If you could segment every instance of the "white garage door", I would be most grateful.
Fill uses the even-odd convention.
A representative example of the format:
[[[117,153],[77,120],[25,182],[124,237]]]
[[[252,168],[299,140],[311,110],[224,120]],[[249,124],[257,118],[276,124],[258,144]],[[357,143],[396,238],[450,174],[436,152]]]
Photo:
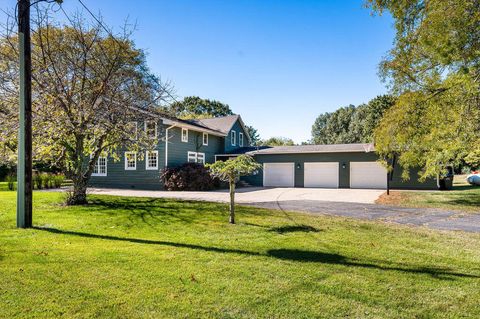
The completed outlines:
[[[385,189],[387,186],[387,170],[380,163],[374,162],[350,162],[350,188],[370,188]]]
[[[294,187],[294,163],[264,163],[263,176],[263,185],[266,187]]]
[[[314,163],[304,163],[304,187],[312,187],[335,188],[339,187],[339,162],[316,162]]]

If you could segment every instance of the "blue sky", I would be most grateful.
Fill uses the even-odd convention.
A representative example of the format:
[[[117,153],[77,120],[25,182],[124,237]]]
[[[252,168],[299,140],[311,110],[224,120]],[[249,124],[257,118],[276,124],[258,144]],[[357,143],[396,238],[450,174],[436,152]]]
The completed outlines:
[[[392,45],[393,37],[392,19],[388,16],[372,17],[361,1],[255,0],[159,0],[155,1],[139,0],[82,0],[96,15],[100,12],[109,26],[121,26],[126,18],[138,25],[133,37],[138,47],[146,50],[148,63],[153,72],[174,83],[178,97],[193,95],[217,100],[229,104],[233,111],[242,115],[245,122],[257,128],[261,137],[280,136],[290,137],[298,143],[309,139],[312,124],[319,113],[331,111],[349,104],[357,105],[387,91],[377,74],[379,61]],[[64,10],[72,13],[80,7],[78,0],[64,0]],[[1,8],[13,7],[16,0],[0,0]]]

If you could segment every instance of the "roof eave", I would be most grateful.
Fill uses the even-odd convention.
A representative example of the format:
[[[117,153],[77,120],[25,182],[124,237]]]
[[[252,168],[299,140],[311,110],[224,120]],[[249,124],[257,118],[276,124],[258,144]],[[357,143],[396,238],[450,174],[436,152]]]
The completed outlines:
[[[244,154],[251,155],[272,155],[299,154],[306,154],[327,153],[367,153],[374,152],[374,150],[370,151],[360,150],[342,150],[340,151],[308,151],[288,152],[269,152],[253,151],[247,152]]]
[[[217,136],[225,137],[229,134],[225,134],[221,132],[215,131],[210,129],[202,128],[198,126],[186,123],[180,121],[176,121],[171,119],[165,118],[162,117],[163,123],[167,125],[173,125],[179,127],[190,129],[194,131],[205,132],[209,134]]]

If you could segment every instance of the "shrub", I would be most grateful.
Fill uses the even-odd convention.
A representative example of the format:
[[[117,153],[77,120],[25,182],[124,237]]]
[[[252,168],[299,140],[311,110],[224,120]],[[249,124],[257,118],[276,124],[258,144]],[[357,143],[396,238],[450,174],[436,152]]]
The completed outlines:
[[[36,187],[38,189],[42,189],[43,187],[43,178],[41,173],[37,172],[33,175],[33,181],[34,187]]]
[[[16,178],[14,174],[8,174],[6,177],[7,186],[10,191],[13,191],[15,188],[15,184]]]
[[[164,169],[161,175],[162,181],[163,179],[165,189],[171,191],[204,191],[218,188],[219,184],[219,180],[211,176],[208,169],[203,166],[205,165],[194,163],[187,163],[177,167]]]
[[[65,179],[65,176],[61,174],[58,174],[53,176],[53,186],[56,188],[60,188],[62,185]]]
[[[53,176],[50,174],[46,173],[42,173],[42,177],[43,187],[46,189],[53,188]]]

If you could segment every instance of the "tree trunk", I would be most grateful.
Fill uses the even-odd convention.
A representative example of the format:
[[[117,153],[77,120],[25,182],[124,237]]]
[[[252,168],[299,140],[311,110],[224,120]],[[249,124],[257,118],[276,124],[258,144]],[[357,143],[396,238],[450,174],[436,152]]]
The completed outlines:
[[[235,224],[235,206],[234,202],[235,194],[235,182],[234,180],[230,180],[229,184],[230,194],[230,217],[229,221],[231,224]]]
[[[73,190],[70,194],[69,192],[66,200],[68,205],[82,205],[87,204],[87,193],[86,195],[87,187],[87,183],[85,179],[83,178],[73,178]]]

